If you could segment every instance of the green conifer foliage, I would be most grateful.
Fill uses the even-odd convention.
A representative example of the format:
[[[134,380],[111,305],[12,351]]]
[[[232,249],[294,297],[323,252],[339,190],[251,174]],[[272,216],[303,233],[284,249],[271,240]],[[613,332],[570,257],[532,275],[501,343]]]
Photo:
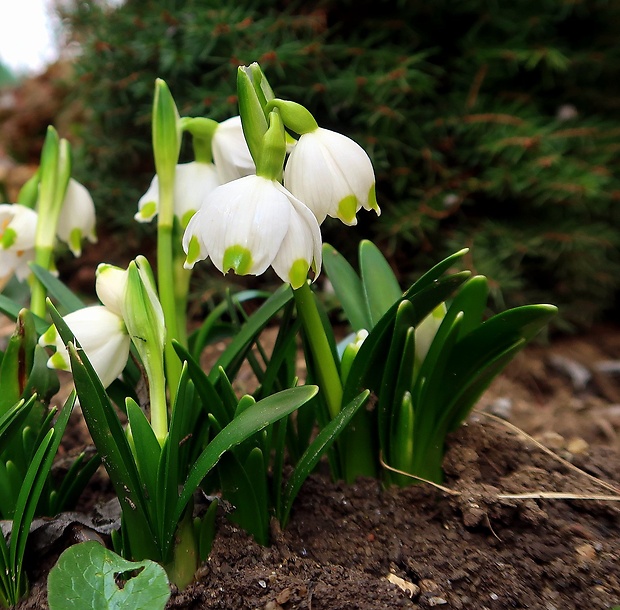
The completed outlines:
[[[102,207],[131,218],[132,204],[146,187],[153,171],[148,133],[153,82],[157,76],[166,79],[184,115],[206,115],[219,120],[236,113],[235,72],[238,65],[259,61],[278,95],[306,104],[323,127],[334,127],[357,140],[372,155],[378,175],[378,197],[383,213],[379,220],[365,218],[361,231],[379,240],[399,271],[412,277],[456,248],[472,246],[470,267],[490,277],[497,307],[544,301],[559,305],[564,321],[589,323],[611,307],[620,285],[619,136],[620,81],[616,78],[620,57],[616,34],[620,21],[620,5],[602,0],[522,0],[514,4],[485,0],[421,0],[278,2],[267,1],[131,0],[113,11],[82,0],[66,13],[75,38],[81,42],[78,94],[92,114],[84,133],[85,160],[95,195]],[[337,224],[326,226],[329,240],[339,244]]]

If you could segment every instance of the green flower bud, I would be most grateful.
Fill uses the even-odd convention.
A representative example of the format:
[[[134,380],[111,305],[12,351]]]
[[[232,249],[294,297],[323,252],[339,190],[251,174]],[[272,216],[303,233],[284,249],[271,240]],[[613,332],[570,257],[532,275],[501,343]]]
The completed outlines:
[[[283,167],[286,154],[286,140],[284,126],[278,110],[272,110],[269,115],[269,127],[263,137],[262,150],[256,171],[257,175],[271,180],[280,181],[282,176]]]
[[[260,76],[252,66],[243,66],[238,68],[237,81],[237,89],[240,113],[244,135],[254,162],[258,167],[263,144],[263,138],[268,129],[268,125],[264,109],[265,99],[260,84]]]
[[[267,109],[278,108],[281,114],[285,126],[298,134],[302,135],[306,133],[310,133],[317,130],[319,126],[311,113],[305,107],[298,103],[291,101],[282,100],[278,99],[274,99],[267,104]]]

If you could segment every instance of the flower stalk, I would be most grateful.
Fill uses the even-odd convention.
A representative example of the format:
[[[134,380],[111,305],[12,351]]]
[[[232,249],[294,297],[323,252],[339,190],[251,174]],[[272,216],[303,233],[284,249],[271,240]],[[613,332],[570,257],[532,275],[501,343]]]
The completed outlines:
[[[323,391],[331,419],[336,417],[340,411],[342,404],[343,391],[339,373],[321,320],[314,296],[308,282],[304,282],[301,287],[293,291],[298,313],[302,321],[306,336],[319,376],[319,386]]]
[[[165,365],[172,402],[181,374],[181,363],[175,353],[172,344],[172,339],[179,340],[179,329],[185,325],[185,312],[183,306],[182,317],[177,316],[182,307],[176,303],[180,295],[168,288],[176,285],[174,259],[174,194],[175,174],[180,148],[180,121],[176,105],[164,80],[156,79],[152,130],[155,163],[159,186],[158,229],[157,234],[157,276],[160,289],[160,298],[164,316],[167,336],[165,344]]]

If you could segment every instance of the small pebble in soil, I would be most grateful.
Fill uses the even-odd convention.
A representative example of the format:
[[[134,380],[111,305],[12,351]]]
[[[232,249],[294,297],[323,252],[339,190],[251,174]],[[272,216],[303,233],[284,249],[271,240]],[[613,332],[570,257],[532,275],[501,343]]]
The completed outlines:
[[[584,543],[575,547],[575,551],[580,558],[585,561],[591,561],[595,560],[597,555],[596,550],[593,545],[588,543]]]
[[[567,442],[566,448],[571,454],[576,455],[582,455],[586,453],[589,449],[589,444],[582,438],[572,438]]]

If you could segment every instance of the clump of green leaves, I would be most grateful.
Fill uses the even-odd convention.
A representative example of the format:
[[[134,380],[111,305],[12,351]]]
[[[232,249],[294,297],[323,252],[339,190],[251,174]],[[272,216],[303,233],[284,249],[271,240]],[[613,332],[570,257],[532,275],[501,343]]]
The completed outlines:
[[[450,273],[450,269],[467,251],[461,251],[436,265],[403,293],[387,262],[373,243],[366,241],[359,244],[360,276],[332,246],[324,245],[324,264],[344,311],[354,330],[367,330],[368,334],[349,364],[343,392],[345,401],[363,388],[369,388],[377,396],[373,411],[360,411],[344,435],[340,457],[345,478],[351,481],[360,474],[376,476],[380,469],[379,456],[392,468],[423,479],[441,482],[446,435],[461,425],[483,392],[506,365],[549,321],[557,311],[552,305],[530,305],[511,309],[484,320],[487,307],[488,281],[482,276],[470,277],[469,271]],[[387,471],[385,475],[386,481],[401,484],[412,483],[413,479]]]

